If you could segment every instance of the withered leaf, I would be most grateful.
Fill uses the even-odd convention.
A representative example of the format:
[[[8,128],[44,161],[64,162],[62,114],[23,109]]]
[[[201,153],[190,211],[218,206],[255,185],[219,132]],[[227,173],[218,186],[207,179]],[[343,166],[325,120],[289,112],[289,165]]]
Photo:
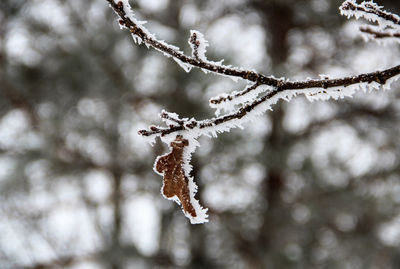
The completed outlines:
[[[193,217],[197,217],[196,211],[194,207],[191,202],[190,198],[189,181],[185,174],[183,167],[184,162],[183,157],[184,148],[189,145],[189,141],[178,135],[174,141],[170,145],[173,150],[169,153],[160,157],[156,162],[155,169],[158,173],[163,174],[163,183],[162,194],[167,198],[172,198],[175,196],[180,202],[184,211],[189,214]]]

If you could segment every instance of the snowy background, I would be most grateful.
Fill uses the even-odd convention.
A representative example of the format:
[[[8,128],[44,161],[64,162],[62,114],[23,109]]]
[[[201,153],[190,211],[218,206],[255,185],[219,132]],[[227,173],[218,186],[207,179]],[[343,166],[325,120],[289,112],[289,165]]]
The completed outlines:
[[[160,193],[162,178],[152,170],[155,157],[168,151],[163,142],[151,147],[136,133],[151,124],[160,124],[157,114],[163,109],[199,119],[211,117],[214,111],[208,107],[208,99],[220,93],[243,89],[243,83],[193,70],[188,74],[172,60],[153,50],[134,44],[128,32],[119,30],[116,16],[104,0],[81,1],[41,0],[3,0],[0,4],[0,268],[304,268],[400,268],[400,84],[394,83],[391,91],[358,92],[352,99],[311,103],[304,97],[281,103],[257,121],[213,139],[203,137],[192,161],[194,178],[199,186],[198,198],[209,210],[209,224],[191,226],[177,204],[164,199]],[[339,16],[340,1],[316,0],[202,0],[139,0],[131,3],[139,20],[148,20],[147,29],[190,54],[187,40],[192,29],[201,31],[209,42],[208,59],[217,61],[223,58],[225,63],[257,70],[265,74],[300,79],[326,74],[336,77],[374,71],[399,64],[400,52],[398,44],[379,45],[373,42],[364,42],[357,31],[362,22]],[[378,1],[388,10],[398,14],[400,9],[399,1]]]

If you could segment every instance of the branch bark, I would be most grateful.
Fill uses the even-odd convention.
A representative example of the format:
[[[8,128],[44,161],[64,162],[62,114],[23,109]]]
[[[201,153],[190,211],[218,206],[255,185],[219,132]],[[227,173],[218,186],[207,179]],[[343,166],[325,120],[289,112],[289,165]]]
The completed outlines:
[[[134,35],[138,37],[147,45],[165,54],[193,67],[199,68],[221,75],[235,77],[243,79],[256,85],[268,85],[276,88],[266,95],[250,104],[243,106],[234,113],[211,119],[200,121],[191,120],[185,124],[181,120],[178,126],[170,124],[169,128],[162,128],[151,125],[150,130],[139,130],[139,134],[145,136],[159,135],[164,136],[168,134],[185,130],[189,130],[198,127],[201,129],[222,124],[233,120],[242,118],[262,103],[270,99],[279,93],[288,90],[298,90],[314,88],[321,88],[320,93],[328,93],[330,88],[345,87],[361,83],[369,83],[376,82],[382,85],[386,83],[388,79],[392,78],[400,74],[400,65],[385,70],[334,79],[314,79],[302,81],[293,81],[276,78],[272,76],[268,76],[254,71],[228,67],[211,62],[205,61],[197,57],[188,56],[171,46],[162,41],[158,40],[137,22],[128,15],[126,9],[122,1],[106,0],[117,14],[120,18],[119,23],[128,29]],[[397,21],[386,13],[375,11],[377,15]],[[241,96],[257,87],[250,87],[241,94],[230,98]],[[226,100],[213,99],[211,103],[218,103]],[[350,10],[353,6],[349,5]]]
[[[196,57],[190,57],[181,52],[175,50],[163,42],[159,41],[144,31],[140,25],[130,19],[123,7],[122,2],[115,3],[114,0],[106,0],[117,14],[119,15],[120,19],[119,23],[129,29],[132,34],[138,36],[146,44],[177,59],[194,67],[200,68],[215,73],[223,75],[237,77],[251,82],[255,82],[261,85],[267,85],[277,87],[281,90],[292,89],[300,89],[320,87],[326,89],[331,87],[346,86],[362,82],[371,82],[375,81],[382,84],[389,78],[399,74],[400,69],[400,65],[394,67],[383,71],[379,71],[367,74],[361,74],[357,76],[337,79],[324,79],[301,81],[286,81],[282,79],[278,79],[272,76],[267,76],[263,74],[248,70],[241,70],[237,68],[230,68],[225,66],[208,63],[203,61]]]
[[[193,52],[191,56],[186,55],[178,48],[158,39],[143,26],[133,15],[128,0],[106,0],[119,17],[119,24],[130,31],[135,41],[144,43],[147,47],[151,47],[161,52],[167,57],[171,57],[188,72],[193,68],[199,68],[203,71],[247,81],[248,85],[244,90],[227,95],[221,95],[210,100],[211,107],[217,108],[217,116],[221,108],[230,112],[226,115],[200,121],[193,118],[189,119],[180,119],[177,114],[164,111],[160,114],[161,119],[166,123],[167,127],[150,126],[148,130],[142,130],[138,132],[141,136],[154,138],[159,135],[163,142],[171,145],[172,149],[171,153],[158,159],[155,166],[155,171],[164,176],[164,182],[168,188],[162,190],[166,198],[177,197],[183,205],[185,214],[189,218],[197,216],[190,206],[185,205],[183,200],[187,200],[187,193],[180,190],[186,189],[185,183],[168,193],[169,183],[174,182],[187,182],[184,175],[189,176],[191,165],[184,167],[180,164],[182,159],[183,149],[173,144],[179,142],[186,141],[190,149],[186,160],[188,165],[190,156],[198,145],[196,139],[202,135],[215,136],[219,133],[228,131],[232,128],[241,127],[243,123],[255,120],[255,116],[263,114],[281,99],[288,100],[299,94],[304,94],[310,100],[327,100],[331,98],[338,99],[353,95],[356,90],[388,88],[391,82],[400,76],[400,65],[383,70],[351,76],[331,79],[326,77],[319,79],[308,79],[301,81],[297,81],[270,76],[251,70],[223,65],[222,61],[218,62],[209,61],[205,55],[205,49],[208,45],[202,34],[192,30],[189,42]],[[397,30],[400,24],[399,16],[384,11],[377,5],[372,2],[364,2],[359,5],[354,1],[348,0],[341,5],[341,14],[349,16],[362,17]],[[195,221],[191,223],[203,223]]]
[[[363,33],[370,35],[375,39],[395,38],[399,38],[399,43],[400,41],[400,32],[396,32],[382,31],[376,30],[370,27],[361,27],[360,30]]]

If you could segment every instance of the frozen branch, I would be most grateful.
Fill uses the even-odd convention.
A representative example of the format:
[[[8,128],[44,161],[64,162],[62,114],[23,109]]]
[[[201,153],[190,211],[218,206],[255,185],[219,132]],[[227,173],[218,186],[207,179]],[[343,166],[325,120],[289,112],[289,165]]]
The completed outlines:
[[[382,8],[372,1],[365,1],[358,5],[355,0],[346,0],[340,7],[341,14],[349,18],[353,16],[357,19],[363,18],[369,21],[378,23],[382,28],[389,27],[400,29],[400,18],[398,15],[382,10]]]
[[[400,31],[396,31],[385,29],[387,30],[381,30],[376,28],[372,26],[363,26],[365,27],[360,27],[360,31],[364,34],[364,36],[367,41],[371,39],[373,40],[380,41],[391,41],[400,43]]]
[[[289,81],[284,82],[284,80],[269,76],[250,70],[245,70],[241,68],[234,68],[220,64],[220,62],[211,62],[205,60],[205,49],[208,45],[201,33],[201,37],[198,31],[192,31],[189,41],[193,50],[192,57],[184,54],[178,47],[170,45],[163,41],[159,40],[144,27],[142,22],[137,21],[134,17],[128,2],[128,0],[106,0],[117,14],[120,18],[119,22],[121,26],[127,28],[132,34],[136,41],[142,42],[148,46],[164,53],[167,57],[171,57],[187,66],[200,68],[204,70],[218,74],[246,80],[250,82],[254,82],[260,85],[265,85],[277,87],[285,89],[303,89],[313,87],[320,87],[324,88],[329,87],[346,86],[337,80],[327,80]],[[351,0],[344,3],[354,4]],[[388,15],[384,17],[392,17]],[[341,8],[343,9],[343,4]]]
[[[206,41],[203,35],[203,34],[197,31],[192,30],[191,33],[188,43],[189,43],[192,49],[192,57],[200,61],[202,61],[206,62],[207,60],[205,55],[206,49],[209,45],[207,39]]]
[[[202,34],[197,31],[191,31],[188,42],[192,50],[191,56],[186,55],[178,48],[158,39],[144,27],[142,22],[136,20],[127,0],[107,0],[119,17],[119,22],[122,28],[128,28],[137,43],[144,43],[147,47],[151,47],[174,59],[187,73],[193,68],[199,68],[205,72],[211,72],[215,74],[232,78],[246,80],[249,84],[244,90],[214,97],[210,101],[210,106],[216,109],[216,117],[209,119],[201,120],[181,118],[175,113],[163,111],[159,115],[167,127],[157,126],[150,126],[148,130],[139,130],[139,134],[153,143],[157,137],[170,146],[171,152],[156,159],[154,170],[164,177],[163,194],[167,199],[171,199],[182,205],[185,215],[194,223],[202,223],[207,221],[206,209],[202,208],[194,197],[196,186],[190,175],[191,168],[190,163],[191,155],[198,145],[197,138],[203,135],[216,137],[218,133],[226,132],[233,128],[243,128],[243,124],[252,121],[257,121],[257,117],[269,110],[281,99],[289,101],[294,97],[301,94],[305,95],[310,101],[319,100],[337,99],[351,96],[358,90],[388,89],[391,83],[400,77],[400,65],[385,70],[345,77],[332,79],[326,77],[319,79],[309,79],[301,81],[292,81],[287,79],[264,75],[255,71],[223,65],[221,61],[217,62],[209,61],[206,57],[206,49],[209,45]],[[342,15],[360,17],[379,23],[382,37],[392,30],[400,30],[400,20],[398,16],[387,12],[373,2],[365,2],[358,4],[354,1],[345,1],[340,8]],[[378,32],[367,30],[370,34],[380,38]],[[221,110],[228,113],[219,117]]]
[[[193,119],[184,121],[183,124],[171,126],[167,128],[157,127],[150,128],[150,130],[143,130],[139,131],[139,135],[150,137],[154,136],[159,136],[163,137],[170,134],[175,133],[183,134],[185,132],[195,138],[201,135],[214,136],[218,133],[228,131],[234,127],[238,127],[248,120],[248,117],[254,113],[258,115],[263,113],[269,109],[280,99],[289,100],[296,95],[303,94],[310,100],[320,99],[325,100],[332,98],[337,99],[347,96],[352,96],[356,90],[379,89],[380,85],[385,89],[389,88],[392,81],[400,76],[400,65],[389,69],[344,78],[327,80],[312,80],[300,82],[289,82],[291,81],[282,82],[280,86],[275,88],[256,100],[243,106],[236,111],[226,115],[210,119],[199,121]],[[211,102],[220,102],[228,100],[233,97],[229,95],[224,99],[220,97],[216,99],[211,99]],[[253,86],[247,89],[254,89]],[[239,93],[233,96],[241,95]]]
[[[204,71],[211,72],[221,75],[231,77],[235,79],[243,79],[267,85],[276,86],[279,84],[280,80],[273,77],[269,77],[249,70],[245,70],[238,68],[234,68],[227,66],[221,64],[221,61],[217,62],[205,61],[199,56],[198,58],[186,55],[176,47],[172,46],[161,40],[159,40],[144,27],[142,22],[137,21],[134,17],[129,5],[128,0],[119,1],[117,0],[106,0],[117,14],[120,18],[119,22],[121,26],[128,29],[134,37],[134,41],[143,42],[146,46],[151,47],[161,52],[167,57],[171,57],[176,61],[178,61],[184,64],[190,68],[195,67],[200,68]],[[206,47],[204,43],[204,48]]]
[[[365,39],[367,41],[371,39],[381,42],[386,41],[392,41],[400,43],[400,17],[384,10],[379,6],[375,3],[371,1],[365,1],[358,5],[354,0],[348,0],[343,3],[339,9],[342,15],[347,16],[347,18],[354,17],[357,19],[363,18],[364,19],[378,24],[375,26],[364,26],[360,27],[360,31],[362,32]]]

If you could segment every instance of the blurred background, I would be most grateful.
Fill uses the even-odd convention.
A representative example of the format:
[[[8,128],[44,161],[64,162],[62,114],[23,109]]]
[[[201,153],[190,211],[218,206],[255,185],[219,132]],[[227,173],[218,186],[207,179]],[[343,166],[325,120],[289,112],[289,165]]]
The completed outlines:
[[[280,103],[258,121],[247,125],[245,130],[234,130],[215,139],[200,137],[200,147],[192,159],[201,204],[209,208],[210,223],[191,226],[178,205],[163,198],[160,193],[162,178],[152,171],[155,156],[167,152],[166,146],[159,141],[153,148],[137,135],[137,130],[160,123],[157,114],[163,109],[199,119],[211,117],[214,112],[208,106],[208,98],[223,92],[243,89],[244,83],[194,70],[188,74],[172,60],[153,50],[134,44],[128,32],[119,30],[116,16],[104,0],[1,0],[0,5],[0,268],[83,268],[168,268],[400,268],[400,84],[394,83],[391,91],[359,92],[353,99],[310,103],[303,97]],[[161,38],[191,54],[187,41],[190,29],[200,30],[209,41],[208,57],[212,60],[225,59],[225,63],[255,69],[265,74],[300,79],[326,74],[336,77],[381,69],[399,64],[399,45],[382,46],[362,41],[357,30],[361,23],[339,16],[340,0],[140,0],[130,1],[138,18],[148,21],[147,28]],[[381,0],[377,3],[395,13],[400,13],[400,1]]]

